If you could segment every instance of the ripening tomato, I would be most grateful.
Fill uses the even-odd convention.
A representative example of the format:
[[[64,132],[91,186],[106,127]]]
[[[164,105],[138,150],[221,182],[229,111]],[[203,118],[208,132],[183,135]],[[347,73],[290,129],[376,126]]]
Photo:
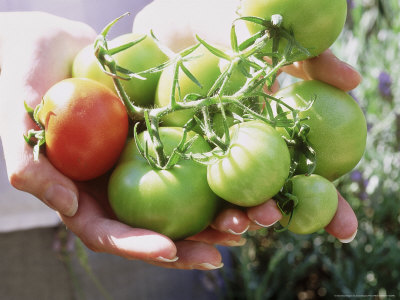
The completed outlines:
[[[274,96],[281,99],[287,104],[295,108],[301,109],[299,116],[302,118],[309,118],[303,122],[310,127],[310,131],[307,136],[307,140],[316,153],[316,166],[315,173],[320,175],[332,181],[349,172],[355,167],[362,157],[366,146],[367,129],[365,117],[357,102],[347,93],[335,87],[319,81],[314,80],[312,81],[301,81],[291,85],[277,92]],[[298,173],[306,173],[307,169],[304,156],[299,165]],[[310,101],[314,101],[312,105],[308,110],[303,110],[309,106]]]
[[[278,14],[282,16],[282,27],[289,31],[292,31],[297,42],[309,51],[312,57],[318,55],[331,46],[338,37],[342,30],[347,16],[347,0],[243,0],[240,11],[242,16],[256,16],[270,20],[272,15]],[[262,29],[260,25],[248,22],[248,30],[253,34]],[[287,44],[286,39],[280,39],[279,52],[282,54]],[[298,52],[295,60],[303,60],[308,58],[304,53]],[[272,41],[266,47],[265,52],[272,53]]]
[[[289,224],[288,229],[293,232],[299,234],[308,234],[313,233],[322,229],[329,224],[336,212],[338,205],[338,196],[335,186],[328,180],[318,175],[313,174],[308,176],[304,175],[296,175],[290,179],[292,187],[291,193],[297,198],[298,204],[294,207],[292,219],[289,222],[290,216],[285,214],[280,221],[281,225],[286,227]]]
[[[118,97],[108,87],[89,79],[70,78],[60,81],[49,89],[44,96],[38,114],[39,122],[45,126],[46,155],[50,162],[61,172],[72,179],[81,181],[92,179],[101,175],[111,169],[116,162],[125,144],[128,132],[128,117],[125,107]]]
[[[234,204],[247,207],[258,205],[268,200],[280,191],[286,180],[289,174],[290,162],[290,156],[288,148],[285,142],[278,132],[272,127],[261,121],[257,120],[237,124],[232,126],[230,130],[231,142],[228,151],[216,162],[207,166],[207,176],[208,182],[212,190],[219,196],[225,200]]]
[[[121,67],[137,73],[157,66],[165,62],[168,58],[160,49],[154,40],[148,35],[144,40],[133,46],[112,56]],[[73,77],[78,77],[89,78],[101,82],[113,90],[115,90],[112,78],[103,72],[94,54],[93,45],[88,45],[77,54],[73,63],[72,73]],[[141,106],[148,107],[153,105],[154,101],[156,87],[160,76],[159,72],[141,76],[147,79],[143,80],[135,78],[128,80],[120,80],[125,91],[130,98],[136,105]],[[143,35],[135,33],[131,33],[122,35],[114,39],[109,42],[109,49],[140,39]]]
[[[118,219],[122,222],[134,227],[144,228],[158,232],[167,236],[174,240],[180,240],[195,234],[205,229],[212,221],[219,206],[219,199],[212,191],[207,183],[207,167],[192,160],[181,160],[173,167],[165,170],[153,169],[138,152],[134,140],[130,140],[125,148],[120,162],[110,177],[108,191],[110,204]],[[165,152],[169,155],[178,144],[183,134],[183,128],[160,127],[160,138],[163,143]],[[191,146],[189,152],[193,153],[210,151],[210,146],[203,138],[199,137]],[[139,133],[139,139],[143,144],[147,141],[150,154],[154,155],[155,151],[148,132]],[[191,132],[189,138],[194,137]]]

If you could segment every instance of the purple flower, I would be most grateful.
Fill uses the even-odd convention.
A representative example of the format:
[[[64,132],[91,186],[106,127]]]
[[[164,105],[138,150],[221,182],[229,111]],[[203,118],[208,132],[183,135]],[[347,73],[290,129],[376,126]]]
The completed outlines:
[[[354,7],[354,1],[352,0],[347,0],[347,5],[349,9],[355,8]]]
[[[391,91],[392,80],[390,76],[387,72],[383,71],[379,74],[378,79],[379,82],[378,86],[380,94],[385,98],[392,98],[392,89]]]
[[[352,181],[354,182],[358,182],[362,181],[362,173],[360,172],[361,171],[356,170],[352,171],[350,176]]]

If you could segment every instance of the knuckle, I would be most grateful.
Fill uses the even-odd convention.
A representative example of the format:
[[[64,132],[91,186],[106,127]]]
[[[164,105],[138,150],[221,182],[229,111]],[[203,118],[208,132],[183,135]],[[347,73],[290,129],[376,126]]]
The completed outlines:
[[[11,185],[15,188],[19,190],[25,191],[27,187],[27,183],[30,172],[30,170],[25,166],[18,166],[17,168],[9,173],[9,181]]]

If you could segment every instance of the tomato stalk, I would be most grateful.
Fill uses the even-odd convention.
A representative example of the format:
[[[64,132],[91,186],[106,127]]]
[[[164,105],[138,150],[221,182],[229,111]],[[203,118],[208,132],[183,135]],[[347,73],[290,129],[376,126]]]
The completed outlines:
[[[135,77],[144,80],[146,79],[135,73],[118,66],[112,55],[131,47],[142,41],[144,37],[134,42],[122,46],[115,49],[108,49],[106,37],[109,31],[114,24],[126,14],[125,14],[120,17],[114,20],[107,25],[100,34],[97,38],[94,44],[94,51],[97,58],[102,68],[105,73],[111,76],[117,91],[118,95],[123,102],[127,110],[128,114],[131,119],[142,119],[144,111],[141,107],[134,105],[127,94],[123,88],[119,79],[128,80]],[[125,75],[125,76],[118,75],[118,71],[119,72]]]
[[[206,138],[220,150],[225,151],[229,148],[230,141],[228,125],[226,115],[227,106],[231,105],[243,111],[246,117],[252,119],[258,119],[274,127],[284,127],[289,131],[296,126],[294,116],[291,120],[281,113],[274,116],[269,101],[275,101],[277,106],[282,105],[287,108],[295,115],[294,110],[280,100],[273,97],[263,92],[262,89],[265,84],[272,85],[280,68],[290,63],[291,54],[294,49],[305,51],[301,46],[296,43],[291,34],[280,27],[282,21],[281,17],[277,16],[270,21],[255,17],[243,17],[236,20],[244,20],[264,26],[263,30],[244,41],[239,46],[236,34],[234,22],[231,31],[231,47],[234,54],[230,54],[209,44],[199,37],[197,44],[182,51],[174,56],[170,57],[169,61],[149,70],[135,73],[118,66],[111,55],[133,46],[144,39],[141,39],[114,49],[108,49],[106,37],[109,30],[118,19],[108,24],[98,37],[95,44],[95,53],[105,72],[111,75],[118,94],[124,103],[131,119],[137,121],[145,119],[146,125],[156,152],[156,158],[149,157],[146,147],[138,145],[139,150],[146,158],[153,167],[161,169],[173,166],[176,155],[185,156],[183,152],[185,142],[177,146],[173,159],[166,156],[163,150],[163,145],[158,132],[159,125],[161,118],[176,111],[187,110],[193,110],[195,114],[189,122],[199,124]],[[165,106],[148,109],[144,109],[134,104],[125,92],[120,80],[128,80],[132,78],[140,78],[143,74],[161,71],[172,64],[173,68],[173,79],[169,104]],[[193,93],[182,96],[179,84],[180,71],[199,87],[203,86],[185,65],[185,63],[197,57],[190,55],[201,45],[216,56],[229,62],[228,66],[220,75],[204,96]],[[228,95],[226,91],[227,84],[235,70],[239,70],[247,79],[241,88],[232,95]],[[217,107],[222,116],[224,133],[221,139],[212,128],[209,107]],[[273,43],[272,66],[257,57],[266,54],[261,50],[271,38]],[[251,107],[246,103],[257,97],[263,97],[267,113]],[[280,38],[288,39],[288,44],[283,55],[279,57],[278,50]],[[200,118],[196,114],[201,114]],[[310,149],[309,154],[313,154]],[[291,135],[294,140],[294,134]]]

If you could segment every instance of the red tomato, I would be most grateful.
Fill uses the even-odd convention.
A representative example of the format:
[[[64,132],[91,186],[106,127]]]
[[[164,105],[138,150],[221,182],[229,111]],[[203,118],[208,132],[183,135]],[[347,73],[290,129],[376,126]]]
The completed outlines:
[[[128,117],[124,105],[116,95],[108,88],[92,80],[79,78],[72,78],[61,81],[49,89],[44,96],[38,114],[39,122],[45,126],[46,150],[46,155],[51,163],[62,173],[72,179],[81,181],[95,178],[107,172],[116,162],[124,146],[128,131]]]

